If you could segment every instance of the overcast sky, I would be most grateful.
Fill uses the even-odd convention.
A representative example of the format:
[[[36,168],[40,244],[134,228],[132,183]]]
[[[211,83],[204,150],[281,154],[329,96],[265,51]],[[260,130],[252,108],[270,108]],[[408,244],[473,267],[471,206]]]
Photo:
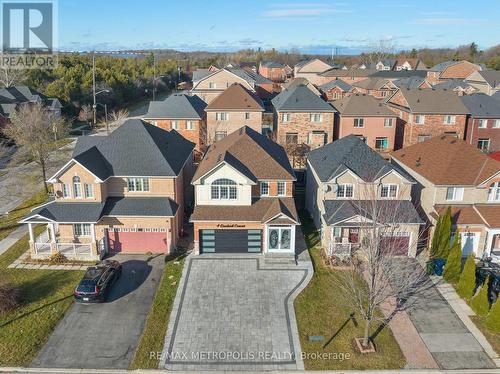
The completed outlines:
[[[58,0],[59,22],[59,47],[64,50],[107,50],[157,48],[171,48],[186,51],[198,50],[227,51],[245,48],[276,48],[282,50],[297,48],[303,52],[330,54],[336,46],[340,54],[356,53],[368,49],[381,40],[402,49],[426,47],[453,47],[475,41],[483,49],[500,43],[500,0],[420,0],[416,1],[390,0],[291,1],[253,0],[183,0]]]

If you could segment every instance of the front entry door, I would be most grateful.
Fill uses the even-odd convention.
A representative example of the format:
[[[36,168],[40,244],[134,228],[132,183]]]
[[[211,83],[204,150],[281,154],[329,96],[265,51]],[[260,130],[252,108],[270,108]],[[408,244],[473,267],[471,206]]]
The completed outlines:
[[[464,257],[468,256],[471,253],[476,253],[477,255],[477,250],[479,239],[479,233],[473,232],[465,232],[461,233],[462,255]]]
[[[270,227],[268,230],[268,250],[271,252],[288,252],[292,251],[292,231],[290,227]]]

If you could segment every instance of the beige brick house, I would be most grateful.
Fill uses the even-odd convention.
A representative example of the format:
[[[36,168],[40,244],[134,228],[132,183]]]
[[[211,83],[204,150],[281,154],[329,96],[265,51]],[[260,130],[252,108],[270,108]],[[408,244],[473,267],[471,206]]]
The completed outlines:
[[[500,91],[500,71],[494,70],[490,70],[482,71],[478,70],[470,74],[464,81],[468,84],[475,88],[479,92],[481,92],[491,96]]]
[[[380,229],[384,231],[383,239],[380,244],[381,250],[391,255],[416,257],[422,221],[411,201],[411,189],[415,181],[407,174],[396,168],[369,147],[355,135],[350,135],[310,152],[307,161],[306,208],[310,214],[317,228],[321,230],[321,242],[328,255],[348,255],[355,251],[362,241],[364,235],[369,235],[364,226],[375,221],[381,225]]]
[[[427,141],[410,146],[395,152],[391,155],[392,161],[413,177],[417,182],[412,191],[414,203],[419,206],[425,217],[431,225],[435,224],[439,214],[443,213],[449,206],[452,211],[452,231],[461,234],[462,253],[464,257],[473,252],[476,257],[489,256],[495,256],[500,262],[500,162],[489,157],[475,147],[462,140],[447,136],[437,136]],[[430,241],[434,230],[430,230],[429,239]]]
[[[445,134],[454,136],[460,139],[464,139],[466,127],[468,110],[461,101],[459,96],[452,91],[446,90],[424,89],[409,89],[401,88],[386,100],[386,104],[398,115],[398,131],[396,135],[396,149],[427,140],[427,139]]]
[[[72,158],[48,180],[54,187],[54,199],[35,209],[20,222],[28,224],[30,237],[30,253],[33,258],[45,258],[59,252],[69,258],[87,260],[99,259],[107,252],[152,253],[169,253],[176,245],[183,223],[185,206],[190,203],[189,181],[193,173],[193,150],[195,146],[174,131],[169,132],[139,120],[127,121],[108,136],[86,136],[78,139]],[[46,225],[47,229],[35,238],[34,225]]]
[[[329,63],[318,59],[312,59],[299,62],[294,67],[294,78],[306,78],[310,82],[316,85],[326,83],[321,81],[320,74],[331,69],[332,69],[333,65]]]
[[[264,108],[261,100],[255,93],[238,83],[234,83],[222,93],[213,100],[208,105],[205,109],[207,120],[207,144],[209,145],[216,141],[221,139],[244,126],[250,127],[260,133],[262,132],[263,116]]]
[[[308,148],[313,149],[333,141],[333,136],[334,116],[335,110],[331,105],[315,94],[306,85],[296,85],[283,91],[271,101],[274,108],[274,129],[278,143],[283,144],[305,144]]]

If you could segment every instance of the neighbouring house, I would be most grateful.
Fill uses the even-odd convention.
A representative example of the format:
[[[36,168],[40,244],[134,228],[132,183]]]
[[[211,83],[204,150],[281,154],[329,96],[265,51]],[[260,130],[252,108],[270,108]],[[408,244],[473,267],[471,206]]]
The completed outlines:
[[[168,131],[174,130],[196,145],[196,150],[201,151],[206,142],[206,121],[205,108],[207,104],[200,98],[195,95],[192,96],[184,94],[173,94],[162,101],[150,101],[148,111],[143,117],[144,121]]]
[[[239,68],[233,68],[227,67],[211,72],[203,69],[199,74],[196,70],[193,74],[193,87],[190,92],[194,95],[197,95],[206,102],[209,103],[219,95],[226,89],[234,83],[238,83],[257,94],[262,99],[269,99],[273,93],[273,82],[259,74]]]
[[[438,64],[434,66],[427,71],[427,79],[432,85],[440,83],[445,80],[450,79],[464,79],[468,77],[475,71],[483,70],[481,66],[464,60],[460,61],[446,61]]]
[[[285,65],[277,62],[271,61],[264,62],[260,62],[258,71],[260,75],[276,83],[281,83],[286,81],[287,75],[285,69]]]
[[[316,58],[316,59],[307,60],[297,63],[294,67],[294,78],[306,78],[312,83],[316,85],[320,85],[324,83],[317,77],[322,73],[332,68],[333,64],[321,60]]]
[[[468,83],[464,80],[460,79],[449,79],[444,81],[433,86],[434,89],[442,89],[449,90],[454,92],[460,96],[469,95],[478,91],[475,87]]]
[[[393,161],[413,177],[417,182],[413,190],[414,203],[419,205],[427,221],[434,226],[439,215],[444,213],[447,207],[451,207],[452,219],[452,231],[461,236],[462,253],[464,257],[473,252],[477,258],[490,255],[500,261],[500,162],[489,157],[474,146],[462,140],[447,136],[438,136],[427,141],[410,146],[394,152],[391,156]],[[430,229],[429,241],[432,237],[433,229]]]
[[[356,82],[352,84],[356,93],[366,94],[374,96],[376,98],[385,98],[389,96],[396,91],[398,87],[388,79],[384,78],[367,78],[360,81]]]
[[[32,104],[37,103],[43,106],[47,110],[53,113],[58,119],[61,115],[61,110],[62,106],[60,102],[57,98],[51,98],[27,86],[18,85],[4,88],[0,88],[0,129],[7,123],[9,122],[11,117],[19,106],[25,104]]]
[[[414,89],[419,89],[432,88],[432,86],[424,77],[414,76],[410,76],[412,77],[408,77],[396,79],[391,82],[395,85],[395,86],[399,88]]]
[[[318,74],[314,81],[316,85],[322,85],[327,83],[333,80],[341,80],[351,85],[356,82],[363,80],[377,72],[377,69],[363,69],[359,68],[341,69],[332,68],[332,69],[323,72]]]
[[[397,114],[386,106],[382,101],[376,99],[372,96],[363,94],[355,94],[348,97],[334,101],[330,104],[336,109],[335,122],[334,128],[335,132],[334,139],[340,139],[350,135],[354,135],[360,138],[370,147],[380,152],[385,152],[394,150],[397,119]]]
[[[301,145],[305,144],[310,149],[316,148],[333,141],[333,136],[334,116],[335,110],[331,105],[315,94],[306,85],[298,85],[291,88],[285,89],[271,101],[274,107],[274,128],[277,142],[284,145]]]
[[[500,71],[496,70],[483,70],[481,71],[475,71],[465,78],[465,82],[469,84],[479,91],[488,95],[492,95],[500,91]]]
[[[207,144],[209,145],[223,138],[242,127],[247,126],[260,133],[262,133],[264,107],[262,102],[256,94],[247,88],[238,83],[234,83],[222,93],[209,103],[205,108],[207,121]]]
[[[253,73],[257,73],[258,71],[258,66],[257,62],[253,61],[243,61],[239,63],[239,66],[243,69],[249,71]]]
[[[383,59],[374,64],[375,69],[378,70],[394,70],[397,60],[393,59]]]
[[[199,254],[214,253],[278,253],[294,255],[295,251],[295,229],[299,221],[293,197],[293,185],[295,175],[283,148],[265,136],[247,127],[242,127],[225,138],[211,145],[193,177],[192,183],[195,189],[195,208],[190,220],[194,225],[194,251]]]
[[[500,150],[500,103],[492,97],[482,93],[477,93],[471,95],[461,96],[462,101],[468,110],[469,114],[466,136],[466,141],[470,144],[474,145],[485,152],[494,152]]]
[[[395,64],[394,69],[394,70],[399,71],[404,70],[408,71],[419,70],[425,70],[429,69],[427,67],[420,59],[416,58],[410,58],[406,59],[398,59]]]
[[[446,90],[424,89],[406,89],[402,88],[396,92],[386,100],[387,106],[397,113],[399,118],[396,136],[396,149],[424,141],[432,137],[445,134],[454,136],[460,139],[464,139],[466,127],[467,115],[468,111],[460,99],[460,97],[451,91]]]
[[[108,136],[87,136],[78,138],[72,158],[49,179],[54,191],[54,199],[32,210],[20,223],[28,224],[30,251],[31,258],[46,258],[59,252],[71,259],[96,260],[103,257],[106,252],[153,253],[169,253],[176,247],[183,223],[185,206],[192,204],[189,182],[193,174],[193,152],[195,145],[174,131],[167,131],[137,119],[130,119]],[[35,225],[46,225],[47,229],[35,238]]]
[[[310,82],[305,78],[294,78],[282,84],[282,91],[288,89],[293,89],[297,86],[301,85],[305,86],[312,91],[315,95],[320,96],[321,96],[321,93],[315,85]]]
[[[307,161],[306,208],[311,215],[317,228],[321,230],[321,242],[329,255],[350,253],[358,247],[363,240],[363,226],[372,222],[375,218],[378,224],[389,226],[391,235],[383,238],[380,249],[397,248],[397,252],[390,254],[416,257],[420,228],[423,223],[411,201],[412,186],[415,182],[412,178],[381,157],[356,136],[351,135],[309,152]],[[386,211],[386,216],[377,213],[377,219],[372,216],[373,211],[378,212]],[[399,245],[395,246],[388,245],[396,240]]]
[[[330,101],[340,99],[350,95],[354,91],[354,87],[340,79],[338,80],[333,80],[318,87],[322,93],[325,100]]]

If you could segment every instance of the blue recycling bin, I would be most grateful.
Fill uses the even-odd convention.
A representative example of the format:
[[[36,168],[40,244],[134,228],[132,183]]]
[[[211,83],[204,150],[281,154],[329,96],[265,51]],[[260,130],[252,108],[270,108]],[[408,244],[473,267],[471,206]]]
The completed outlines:
[[[442,276],[443,274],[444,267],[446,263],[446,259],[435,259],[434,262],[434,273],[439,276]]]

